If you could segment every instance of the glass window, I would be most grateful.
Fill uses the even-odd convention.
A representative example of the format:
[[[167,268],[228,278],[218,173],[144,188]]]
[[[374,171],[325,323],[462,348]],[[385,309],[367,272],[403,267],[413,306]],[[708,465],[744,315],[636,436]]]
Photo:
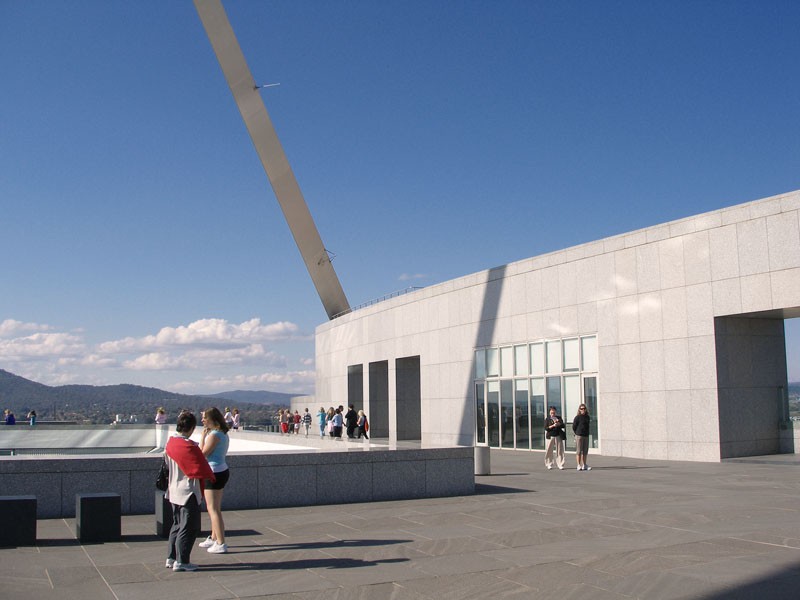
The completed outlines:
[[[598,358],[597,339],[595,336],[581,338],[582,356],[582,370],[596,372],[598,369]]]
[[[592,417],[590,429],[590,445],[597,447],[597,421],[594,415],[597,408],[597,377],[599,354],[596,334],[584,336],[480,349],[475,350],[475,375],[476,443],[485,444],[495,448],[544,449],[545,441],[543,426],[549,407],[553,406],[567,423],[571,423],[581,402],[585,402]],[[567,448],[575,443],[568,429]]]
[[[544,345],[541,342],[536,344],[530,344],[531,373],[533,375],[543,375],[545,371]]]
[[[501,414],[501,447],[506,448],[514,448],[515,429],[514,424],[514,413],[513,380],[509,379],[500,380]]]
[[[513,369],[513,347],[504,347],[500,349],[501,366],[501,370],[500,375],[504,377],[512,377],[514,372]]]
[[[531,380],[531,397],[530,401],[531,415],[531,441],[533,449],[544,449],[545,445],[544,423],[545,415],[545,383],[543,378],[536,378]]]
[[[576,371],[580,370],[580,343],[578,338],[563,340],[563,354],[564,364],[563,369],[565,372]]]
[[[514,354],[515,370],[514,374],[517,376],[525,376],[529,374],[527,356],[527,345],[519,345],[514,347]]]
[[[485,444],[486,440],[486,433],[485,428],[486,426],[484,398],[484,382],[476,383],[475,397],[476,399],[476,420],[477,434],[476,441],[480,444]]]
[[[485,350],[482,349],[475,352],[475,379],[484,379],[486,376],[486,355]]]
[[[494,447],[498,447],[500,438],[499,423],[499,400],[500,390],[498,381],[489,381],[487,384],[487,417],[488,429],[487,434],[489,446]]]
[[[579,375],[563,376],[563,388],[565,411],[564,420],[571,423],[574,417],[578,412],[578,407],[581,403],[581,387]]]
[[[546,397],[549,412],[549,407],[555,407],[558,414],[564,417],[563,408],[561,402],[561,379],[560,375],[555,377],[546,377],[547,395],[547,399]]]
[[[546,373],[551,374],[562,373],[562,364],[561,343],[560,339],[555,341],[550,341],[546,342],[546,358],[547,362],[546,367]]]
[[[528,397],[528,381],[523,379],[514,381],[515,389],[515,412],[514,416],[516,431],[517,433],[515,447],[521,449],[530,449],[530,431]]]
[[[499,369],[498,350],[495,348],[491,348],[486,350],[486,363],[487,377],[495,377],[499,376]]]

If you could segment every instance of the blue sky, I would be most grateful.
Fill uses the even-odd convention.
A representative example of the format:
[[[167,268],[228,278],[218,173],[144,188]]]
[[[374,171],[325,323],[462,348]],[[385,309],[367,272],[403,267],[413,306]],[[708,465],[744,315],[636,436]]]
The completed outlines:
[[[268,110],[352,306],[409,286],[423,286],[596,239],[800,188],[800,35],[800,3],[792,1],[546,2],[315,1],[257,2],[228,0],[224,5],[257,82],[282,84],[262,91]],[[326,318],[191,1],[0,1],[0,209],[0,367],[44,383],[141,384],[190,394],[244,388],[313,393],[313,329]],[[800,326],[789,321],[790,378],[800,381]]]

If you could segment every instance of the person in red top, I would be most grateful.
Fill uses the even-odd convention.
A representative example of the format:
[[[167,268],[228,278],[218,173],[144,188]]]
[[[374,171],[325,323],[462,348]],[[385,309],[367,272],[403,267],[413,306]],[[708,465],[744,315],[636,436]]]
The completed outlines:
[[[165,457],[169,472],[168,485],[165,497],[172,504],[173,514],[173,522],[169,536],[166,566],[174,571],[197,571],[197,565],[190,562],[190,554],[201,527],[200,505],[203,499],[204,479],[215,480],[215,476],[197,443],[189,439],[196,427],[197,421],[193,413],[185,411],[178,416],[176,428],[178,434],[170,438],[166,444]]]
[[[299,410],[295,410],[295,414],[293,416],[293,431],[295,434],[299,434],[301,420],[301,416],[298,411]]]

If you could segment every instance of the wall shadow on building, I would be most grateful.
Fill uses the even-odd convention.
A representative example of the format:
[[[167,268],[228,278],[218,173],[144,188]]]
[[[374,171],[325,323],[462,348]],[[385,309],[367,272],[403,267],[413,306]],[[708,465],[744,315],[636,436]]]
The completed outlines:
[[[460,432],[473,431],[465,445],[476,445],[477,440],[475,436],[477,413],[474,382],[476,367],[475,349],[493,344],[497,321],[500,302],[505,280],[507,265],[488,269],[478,328],[472,350],[471,367],[465,385],[464,398],[466,402],[466,409],[463,414]]]

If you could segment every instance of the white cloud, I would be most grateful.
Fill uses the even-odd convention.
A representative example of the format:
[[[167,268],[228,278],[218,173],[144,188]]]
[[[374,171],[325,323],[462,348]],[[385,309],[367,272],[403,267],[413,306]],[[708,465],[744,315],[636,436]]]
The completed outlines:
[[[135,359],[123,362],[123,367],[128,369],[137,370],[147,370],[151,371],[170,370],[176,370],[181,368],[182,362],[180,359],[174,358],[167,353],[159,352],[154,352],[139,356]]]
[[[305,393],[314,388],[315,375],[314,371],[288,371],[279,373],[271,372],[250,375],[240,374],[215,378],[206,378],[201,381],[184,381],[172,386],[177,391],[191,393],[201,389],[206,390],[225,391],[237,389],[268,389],[272,391],[283,391],[300,394]]]
[[[268,351],[260,344],[254,344],[245,347],[228,349],[207,349],[189,350],[183,353],[155,352],[147,353],[130,360],[124,362],[123,366],[128,369],[161,371],[166,370],[205,370],[223,366],[244,365],[257,365],[286,368],[287,364],[286,358],[274,352]]]
[[[79,336],[67,333],[36,333],[30,336],[7,339],[0,339],[0,359],[12,362],[24,360],[42,360],[83,355],[86,351],[85,341]]]
[[[8,319],[0,322],[0,366],[22,376],[49,385],[76,383],[103,385],[119,383],[132,383],[177,391],[183,389],[196,393],[225,390],[232,386],[248,389],[268,389],[293,393],[304,393],[313,388],[313,371],[287,372],[290,359],[275,347],[284,344],[308,357],[313,337],[301,332],[296,324],[286,321],[264,324],[258,317],[238,324],[222,319],[209,318],[176,327],[164,327],[154,334],[88,344],[85,331],[59,332],[54,327]],[[313,366],[313,359],[293,357],[291,363]],[[176,384],[173,375],[182,372],[182,381]]]
[[[258,317],[237,325],[222,319],[202,319],[185,326],[163,328],[156,334],[138,338],[129,337],[121,340],[106,342],[99,345],[99,351],[107,354],[128,353],[182,346],[201,346],[238,345],[259,342],[270,342],[309,339],[298,332],[299,328],[296,324],[284,321],[263,325]]]
[[[47,331],[52,328],[48,325],[32,323],[25,323],[12,319],[6,319],[0,323],[0,338],[11,338],[24,333]]]
[[[419,273],[413,274],[406,273],[402,273],[398,278],[399,281],[405,281],[416,280],[427,279],[432,276],[428,274]]]

